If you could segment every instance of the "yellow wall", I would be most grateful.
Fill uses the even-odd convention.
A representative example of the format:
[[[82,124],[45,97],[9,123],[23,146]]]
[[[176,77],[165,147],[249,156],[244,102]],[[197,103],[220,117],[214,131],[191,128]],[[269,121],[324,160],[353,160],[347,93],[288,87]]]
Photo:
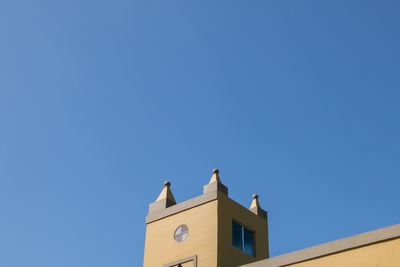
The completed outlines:
[[[299,263],[293,264],[288,266],[295,267],[396,267],[400,266],[400,238],[382,242],[362,247],[346,251]]]
[[[156,221],[147,224],[146,233],[144,263],[143,267],[161,267],[165,264],[196,255],[198,256],[198,266],[217,267],[217,200],[209,202]],[[182,224],[186,224],[189,232],[187,239],[181,243],[174,240],[174,233],[177,227]]]
[[[219,226],[219,231],[218,236],[219,242],[218,247],[219,251],[218,260],[218,267],[232,267],[264,259],[268,257],[268,244],[267,221],[263,218],[253,213],[247,209],[226,196],[222,194],[219,199],[219,204],[218,208],[219,212],[219,218],[218,222]],[[235,220],[248,228],[255,231],[255,257],[249,255],[232,245],[232,220]]]

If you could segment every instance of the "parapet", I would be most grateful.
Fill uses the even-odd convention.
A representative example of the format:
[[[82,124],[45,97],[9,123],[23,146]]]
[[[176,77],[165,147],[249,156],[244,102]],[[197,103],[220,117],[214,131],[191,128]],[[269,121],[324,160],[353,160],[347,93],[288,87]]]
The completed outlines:
[[[208,184],[203,186],[203,194],[199,196],[177,204],[171,190],[171,183],[168,181],[164,182],[164,186],[156,201],[150,204],[148,214],[146,217],[146,223],[149,223],[177,213],[203,204],[217,199],[223,196],[228,197],[228,189],[221,181],[218,169],[212,169],[212,176]],[[267,220],[267,212],[261,208],[258,199],[258,195],[254,194],[253,197],[252,203],[249,210],[255,214]]]

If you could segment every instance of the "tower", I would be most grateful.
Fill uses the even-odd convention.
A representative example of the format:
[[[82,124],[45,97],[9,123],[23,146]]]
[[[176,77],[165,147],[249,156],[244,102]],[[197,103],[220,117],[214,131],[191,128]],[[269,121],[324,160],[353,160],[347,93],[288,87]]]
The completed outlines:
[[[264,259],[269,257],[267,212],[260,207],[257,195],[253,195],[253,199],[249,210],[228,197],[228,188],[222,184],[218,170],[214,169],[209,183],[203,187],[203,194],[199,196],[180,203],[176,203],[168,182],[164,182],[164,187],[157,200],[149,205],[149,211],[146,217],[146,234],[144,258],[144,267],[232,267]]]

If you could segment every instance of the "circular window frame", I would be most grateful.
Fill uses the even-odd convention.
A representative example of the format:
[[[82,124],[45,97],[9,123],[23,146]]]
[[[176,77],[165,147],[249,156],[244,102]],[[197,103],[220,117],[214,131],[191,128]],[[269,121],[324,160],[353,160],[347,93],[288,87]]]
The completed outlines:
[[[175,230],[173,236],[175,241],[179,243],[185,241],[187,238],[189,233],[189,229],[186,224],[181,224],[183,225],[179,225]],[[183,230],[186,232],[177,234],[178,230],[182,231]]]

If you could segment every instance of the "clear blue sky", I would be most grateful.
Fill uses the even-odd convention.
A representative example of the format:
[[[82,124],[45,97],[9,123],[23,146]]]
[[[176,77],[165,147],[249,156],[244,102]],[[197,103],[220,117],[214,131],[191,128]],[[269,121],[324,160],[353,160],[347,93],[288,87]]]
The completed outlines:
[[[106,1],[34,1],[2,0],[0,6],[0,266],[15,267],[124,267],[141,266],[144,251],[145,217],[149,203],[155,200],[165,179],[172,181],[172,189],[178,202],[197,196],[210,178],[212,168],[219,168],[222,180],[229,188],[231,198],[248,207],[253,193],[259,193],[261,206],[270,213],[270,249],[273,256],[375,229],[399,223],[400,151],[400,2],[395,0],[380,1],[260,0],[184,1],[180,0]]]

